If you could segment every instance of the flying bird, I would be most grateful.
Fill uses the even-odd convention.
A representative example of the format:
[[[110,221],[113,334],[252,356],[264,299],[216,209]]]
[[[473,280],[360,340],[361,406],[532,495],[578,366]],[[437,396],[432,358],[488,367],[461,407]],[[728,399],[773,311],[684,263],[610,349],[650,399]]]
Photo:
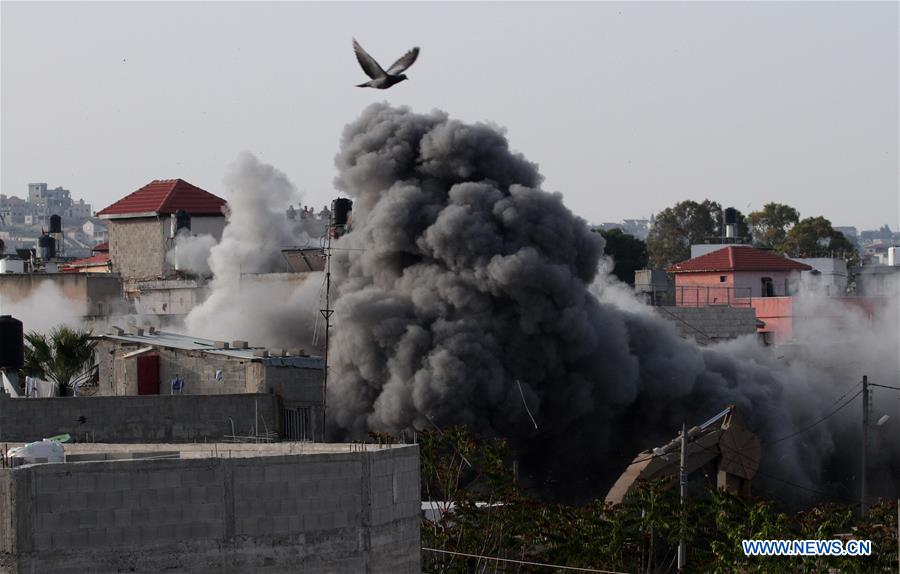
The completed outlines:
[[[354,38],[353,47],[358,61],[363,70],[372,80],[358,85],[356,87],[369,87],[379,89],[386,89],[408,78],[403,72],[415,62],[419,53],[419,47],[415,47],[408,51],[385,71],[359,44]]]

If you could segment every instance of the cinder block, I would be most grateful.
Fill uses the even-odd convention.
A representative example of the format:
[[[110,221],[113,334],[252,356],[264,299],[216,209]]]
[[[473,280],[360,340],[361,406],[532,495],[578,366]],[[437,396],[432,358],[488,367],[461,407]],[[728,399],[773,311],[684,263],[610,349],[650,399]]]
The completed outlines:
[[[51,533],[51,547],[55,549],[62,549],[70,547],[72,545],[71,538],[72,536],[70,531],[55,531]]]
[[[143,525],[148,523],[150,518],[150,509],[146,507],[131,508],[131,524],[134,526],[138,526]]]

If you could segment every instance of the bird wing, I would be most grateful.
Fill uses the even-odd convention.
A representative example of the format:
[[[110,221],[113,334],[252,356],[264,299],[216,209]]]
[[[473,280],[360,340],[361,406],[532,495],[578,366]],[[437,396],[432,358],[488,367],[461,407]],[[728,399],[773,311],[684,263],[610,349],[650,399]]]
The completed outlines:
[[[389,75],[395,75],[401,73],[410,67],[417,59],[419,52],[419,47],[414,47],[406,53],[388,68],[387,73]]]
[[[375,59],[370,56],[359,44],[354,38],[353,40],[353,46],[356,57],[363,70],[370,78],[375,79],[381,78],[387,75]]]

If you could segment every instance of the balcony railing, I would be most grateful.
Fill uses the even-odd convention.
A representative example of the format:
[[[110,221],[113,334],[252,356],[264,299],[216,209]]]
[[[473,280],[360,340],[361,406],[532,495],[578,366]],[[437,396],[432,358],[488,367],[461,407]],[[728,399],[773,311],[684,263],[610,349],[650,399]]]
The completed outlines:
[[[740,287],[691,285],[693,286],[675,286],[675,305],[685,307],[702,307],[715,306],[738,307],[752,307],[751,299],[752,291],[750,287]]]

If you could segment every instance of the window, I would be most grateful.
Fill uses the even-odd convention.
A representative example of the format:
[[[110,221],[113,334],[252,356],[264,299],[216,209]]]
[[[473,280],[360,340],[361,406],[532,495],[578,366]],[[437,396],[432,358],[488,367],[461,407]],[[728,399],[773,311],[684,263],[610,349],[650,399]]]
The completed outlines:
[[[761,297],[775,297],[774,283],[771,277],[761,277]]]
[[[720,284],[721,283],[725,283],[727,280],[727,276],[723,276],[725,275],[719,277]]]

